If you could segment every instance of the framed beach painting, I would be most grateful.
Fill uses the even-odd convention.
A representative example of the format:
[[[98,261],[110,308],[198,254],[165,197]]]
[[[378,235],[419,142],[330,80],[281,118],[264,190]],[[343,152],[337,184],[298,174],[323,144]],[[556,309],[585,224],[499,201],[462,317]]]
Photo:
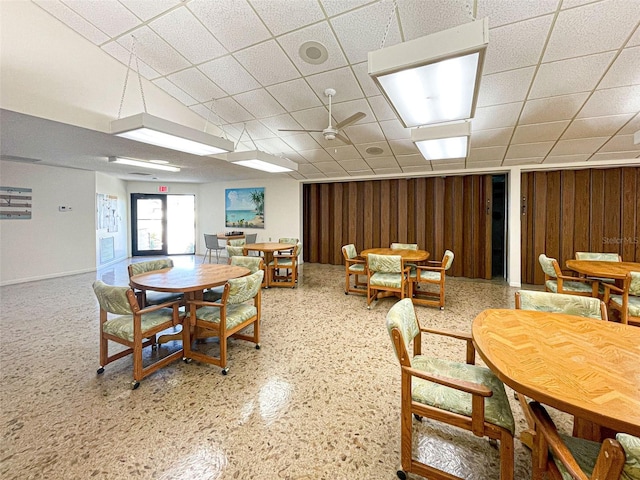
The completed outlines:
[[[225,227],[264,228],[264,187],[258,187],[256,188],[237,188],[225,190]]]

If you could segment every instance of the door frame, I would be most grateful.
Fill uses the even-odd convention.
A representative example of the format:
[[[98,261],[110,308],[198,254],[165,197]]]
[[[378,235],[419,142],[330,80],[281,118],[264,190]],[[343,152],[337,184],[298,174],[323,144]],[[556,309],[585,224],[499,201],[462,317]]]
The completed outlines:
[[[157,194],[131,193],[130,202],[131,200],[131,246],[132,256],[155,256],[153,255],[167,256],[168,249],[167,238],[167,218],[166,214],[167,210],[167,194]],[[137,207],[137,199],[157,199],[161,200],[163,209],[162,226],[162,250],[138,250]]]

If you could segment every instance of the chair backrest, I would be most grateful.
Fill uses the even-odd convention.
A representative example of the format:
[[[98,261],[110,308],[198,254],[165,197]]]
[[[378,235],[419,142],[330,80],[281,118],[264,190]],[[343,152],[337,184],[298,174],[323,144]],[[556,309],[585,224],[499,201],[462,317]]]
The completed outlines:
[[[630,275],[629,291],[629,295],[640,296],[640,272],[633,272],[633,271],[628,275]]]
[[[619,254],[615,253],[588,252],[576,252],[574,257],[578,260],[588,260],[605,261],[620,262],[621,258]]]
[[[399,255],[389,255],[367,254],[367,261],[368,269],[373,272],[388,273],[401,273],[403,269],[402,262],[402,257]]]
[[[297,242],[296,248],[297,248],[296,252],[297,252],[296,256],[299,258],[301,256],[302,252],[302,244],[301,242]]]
[[[394,347],[394,351],[402,366],[411,366],[410,345],[420,333],[420,328],[411,298],[405,298],[395,303],[388,312],[386,318],[386,323],[387,329]],[[402,343],[395,344],[393,333],[394,329],[398,331]]]
[[[597,298],[540,291],[522,290],[515,293],[516,308],[524,310],[533,310],[556,313],[562,313],[608,321],[607,311],[604,302]]]
[[[356,257],[357,257],[357,252],[356,248],[354,244],[347,244],[349,245],[344,245],[342,248],[342,252],[345,259],[346,260],[352,259]]]
[[[118,315],[132,315],[133,313],[131,302],[135,302],[136,309],[137,311],[137,301],[135,296],[129,287],[108,285],[97,279],[93,284],[93,289],[99,303],[101,310],[110,313]],[[132,294],[128,295],[129,290]]]
[[[231,245],[227,245],[226,248],[227,254],[229,258],[230,259],[235,256],[243,256],[244,254],[244,248],[242,245],[236,246]]]
[[[154,260],[135,263],[128,265],[129,276],[131,276],[172,267],[174,266],[173,259],[157,259],[159,260]]]
[[[390,249],[394,250],[418,250],[418,244],[411,243],[391,243]]]
[[[626,458],[624,467],[623,468],[623,479],[628,480],[640,480],[640,438],[629,434],[621,433],[616,434],[616,440],[620,443],[625,453]]]
[[[245,245],[246,241],[245,238],[240,238],[242,239],[230,239],[227,241],[227,245],[234,246],[240,246]]]
[[[279,243],[296,244],[299,242],[298,238],[288,237],[282,237],[280,238],[279,239]]]
[[[448,270],[451,266],[454,259],[454,255],[452,251],[448,250],[446,250],[443,257],[442,264],[442,268],[443,266],[445,270]]]
[[[226,299],[226,303],[231,304],[236,304],[243,303],[255,297],[260,292],[262,283],[264,276],[264,271],[259,270],[250,275],[243,277],[228,280],[229,288],[228,295]]]
[[[204,234],[205,245],[207,249],[220,249],[220,248],[217,235],[213,234]]]
[[[539,254],[539,262],[541,266],[544,273],[549,277],[553,278],[557,278],[557,274],[556,272],[555,265],[557,265],[557,260],[553,258],[548,257],[544,254]]]
[[[251,244],[256,243],[257,235],[257,233],[252,233],[254,234],[248,234],[245,236],[246,244]]]
[[[249,256],[232,256],[230,264],[232,265],[244,267],[249,269],[252,274],[262,269],[263,265],[263,260],[261,257]]]

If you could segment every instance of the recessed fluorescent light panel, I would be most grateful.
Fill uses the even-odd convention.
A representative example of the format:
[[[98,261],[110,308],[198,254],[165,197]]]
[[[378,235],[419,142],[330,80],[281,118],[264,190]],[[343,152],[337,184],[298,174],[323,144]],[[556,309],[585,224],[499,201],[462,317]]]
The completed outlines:
[[[180,151],[197,155],[205,155],[218,154],[233,151],[235,145],[231,141],[211,134],[165,120],[145,113],[116,120],[111,122],[111,130],[114,135],[145,143]]]
[[[368,64],[369,74],[393,107],[403,125],[408,128],[425,125],[468,119],[474,116],[488,39],[488,18],[479,20],[413,40],[368,53]]]
[[[411,139],[420,151],[423,157],[427,160],[441,160],[467,157],[469,146],[469,137],[471,133],[470,121],[452,123],[434,126],[426,126],[411,130]]]
[[[154,161],[145,161],[126,158],[112,156],[108,158],[109,162],[113,163],[126,165],[150,169],[173,172],[179,172],[181,168],[173,166],[164,164],[155,163],[151,163]]]
[[[226,155],[226,159],[228,162],[272,173],[280,173],[293,171],[297,171],[298,164],[288,159],[269,154],[265,152],[257,150],[251,150],[253,151],[232,152]]]

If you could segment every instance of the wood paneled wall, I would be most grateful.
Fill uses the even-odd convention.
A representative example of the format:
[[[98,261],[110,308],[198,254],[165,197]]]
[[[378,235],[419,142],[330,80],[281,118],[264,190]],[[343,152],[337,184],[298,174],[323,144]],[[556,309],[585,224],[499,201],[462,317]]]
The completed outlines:
[[[492,176],[488,175],[458,176],[362,181],[342,183],[304,184],[303,194],[304,224],[303,230],[304,261],[316,263],[343,264],[341,247],[352,242],[358,251],[371,247],[389,246],[392,242],[417,243],[421,249],[429,251],[432,259],[441,259],[446,248],[454,252],[455,258],[449,274],[473,278],[491,278],[491,260]]]
[[[557,259],[563,269],[566,260],[574,258],[576,251],[607,252],[619,253],[625,261],[640,262],[640,167],[570,170],[522,173],[522,211],[522,283],[543,284],[544,275],[538,262],[538,256],[542,253]]]

